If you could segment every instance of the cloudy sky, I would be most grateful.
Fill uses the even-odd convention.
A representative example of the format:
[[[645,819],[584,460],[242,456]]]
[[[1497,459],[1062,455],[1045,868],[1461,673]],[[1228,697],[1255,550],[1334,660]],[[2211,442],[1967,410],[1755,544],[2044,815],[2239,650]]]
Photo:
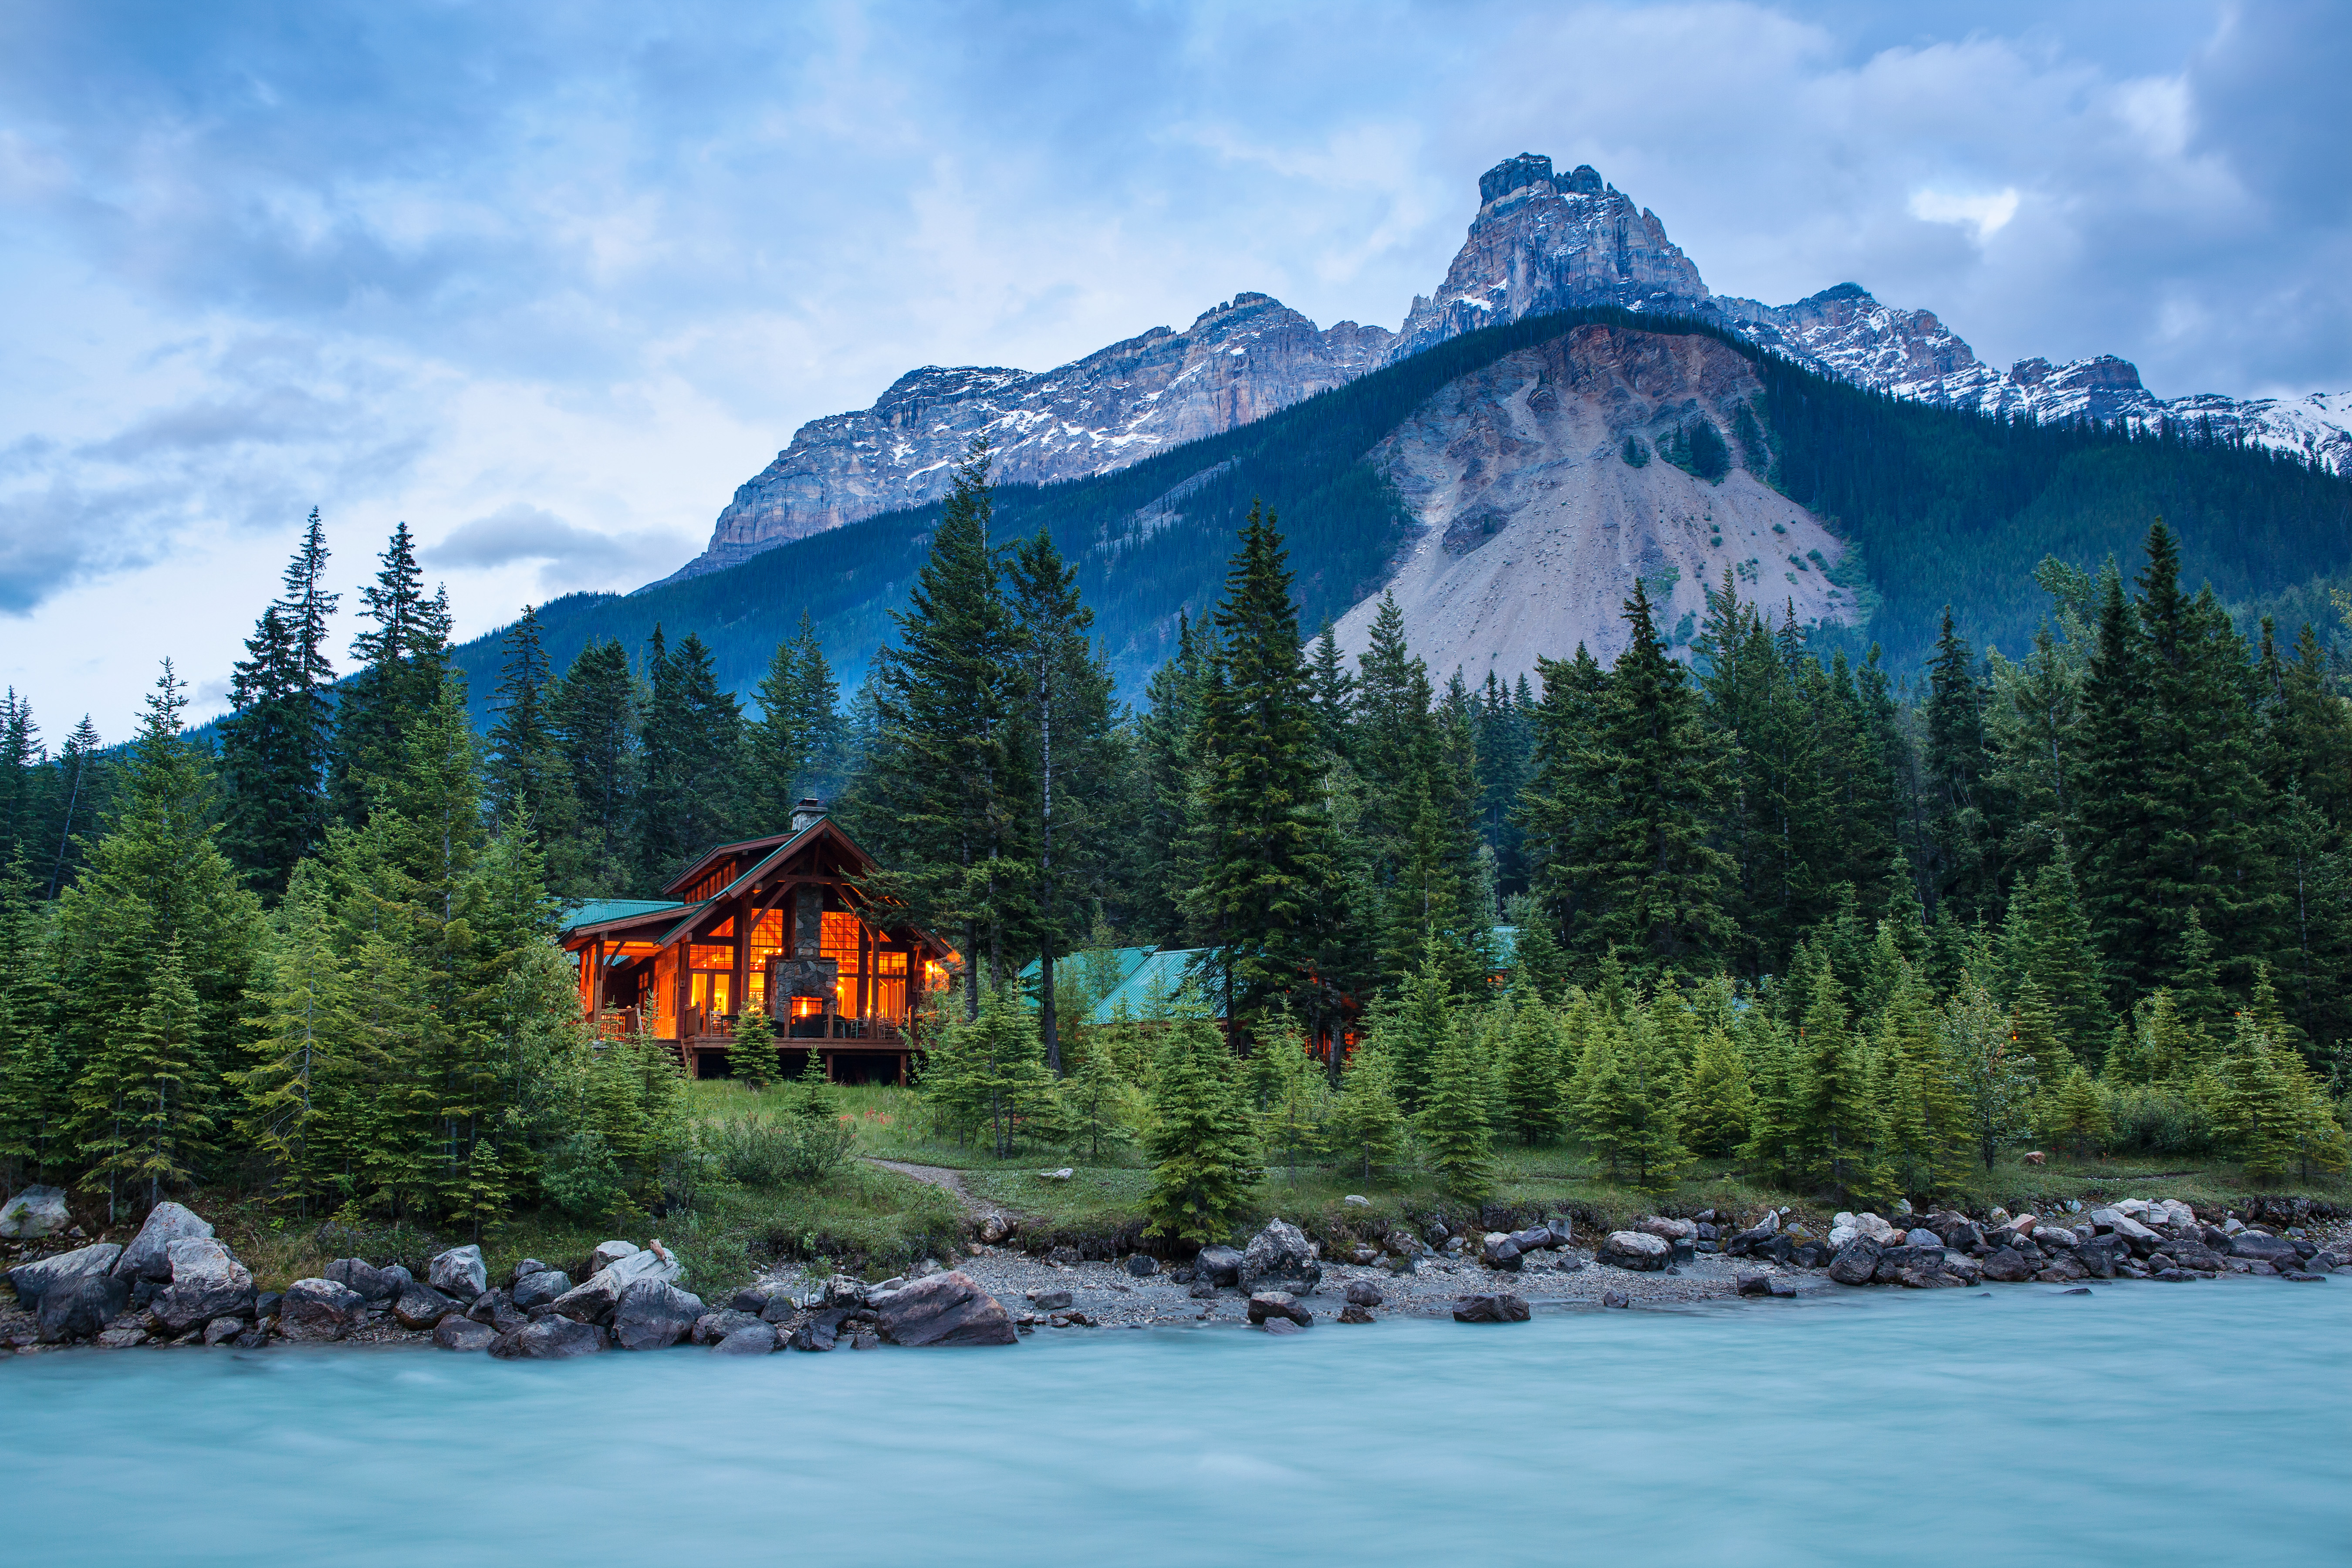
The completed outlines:
[[[1615,5],[803,4],[339,5],[15,0],[0,20],[0,679],[29,695],[51,739],[86,710],[116,739],[167,654],[211,709],[310,508],[321,509],[346,590],[405,518],[469,636],[557,593],[638,585],[695,552],[727,499],[810,417],[867,404],[900,372],[926,363],[1049,366],[1252,289],[1316,317],[1395,324],[1459,247],[1481,169],[1523,149],[1590,163],[1657,213],[1716,290],[1783,302],[1846,279],[1940,315],[1990,361],[2121,353],[2160,395],[2352,389],[2352,180],[2345,171],[2352,10],[2332,4]]]

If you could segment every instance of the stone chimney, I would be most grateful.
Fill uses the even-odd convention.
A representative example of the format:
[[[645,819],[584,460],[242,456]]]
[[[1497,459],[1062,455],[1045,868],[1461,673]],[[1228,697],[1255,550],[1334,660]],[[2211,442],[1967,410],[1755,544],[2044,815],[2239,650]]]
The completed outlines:
[[[790,822],[791,831],[797,834],[826,817],[826,810],[823,802],[814,796],[802,798],[793,808]]]

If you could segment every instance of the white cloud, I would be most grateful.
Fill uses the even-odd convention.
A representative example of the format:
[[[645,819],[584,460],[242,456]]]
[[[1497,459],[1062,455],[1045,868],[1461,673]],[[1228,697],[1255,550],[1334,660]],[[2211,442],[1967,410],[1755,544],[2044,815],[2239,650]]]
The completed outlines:
[[[2015,187],[2008,187],[1993,194],[1969,195],[1924,188],[1913,192],[1907,207],[1913,216],[1927,222],[1963,226],[1971,228],[1979,246],[2008,225],[2018,210],[2020,196]]]

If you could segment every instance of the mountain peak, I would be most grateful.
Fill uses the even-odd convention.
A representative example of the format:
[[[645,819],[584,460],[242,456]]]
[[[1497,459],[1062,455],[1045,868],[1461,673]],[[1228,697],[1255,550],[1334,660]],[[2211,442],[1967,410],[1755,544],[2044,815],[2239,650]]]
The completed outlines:
[[[1482,175],[1478,184],[1482,208],[1528,187],[1540,185],[1549,188],[1543,194],[1565,196],[1573,195],[1596,195],[1606,194],[1610,188],[1591,164],[1580,164],[1563,177],[1556,174],[1549,155],[1525,153],[1497,163]]]

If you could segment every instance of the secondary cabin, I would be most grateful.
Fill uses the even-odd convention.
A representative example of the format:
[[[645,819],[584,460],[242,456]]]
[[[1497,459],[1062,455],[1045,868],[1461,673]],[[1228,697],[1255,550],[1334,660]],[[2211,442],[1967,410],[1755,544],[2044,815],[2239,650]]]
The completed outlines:
[[[813,799],[795,806],[788,831],[713,847],[670,879],[662,900],[594,900],[569,910],[560,940],[576,960],[583,1009],[614,1033],[645,1032],[676,1045],[691,1077],[724,1077],[734,1021],[747,1010],[766,1012],[777,1020],[782,1071],[797,1073],[814,1050],[829,1078],[840,1082],[907,1082],[913,1048],[908,1026],[927,991],[944,988],[958,957],[951,948],[903,918],[904,910],[859,889],[877,864]]]

